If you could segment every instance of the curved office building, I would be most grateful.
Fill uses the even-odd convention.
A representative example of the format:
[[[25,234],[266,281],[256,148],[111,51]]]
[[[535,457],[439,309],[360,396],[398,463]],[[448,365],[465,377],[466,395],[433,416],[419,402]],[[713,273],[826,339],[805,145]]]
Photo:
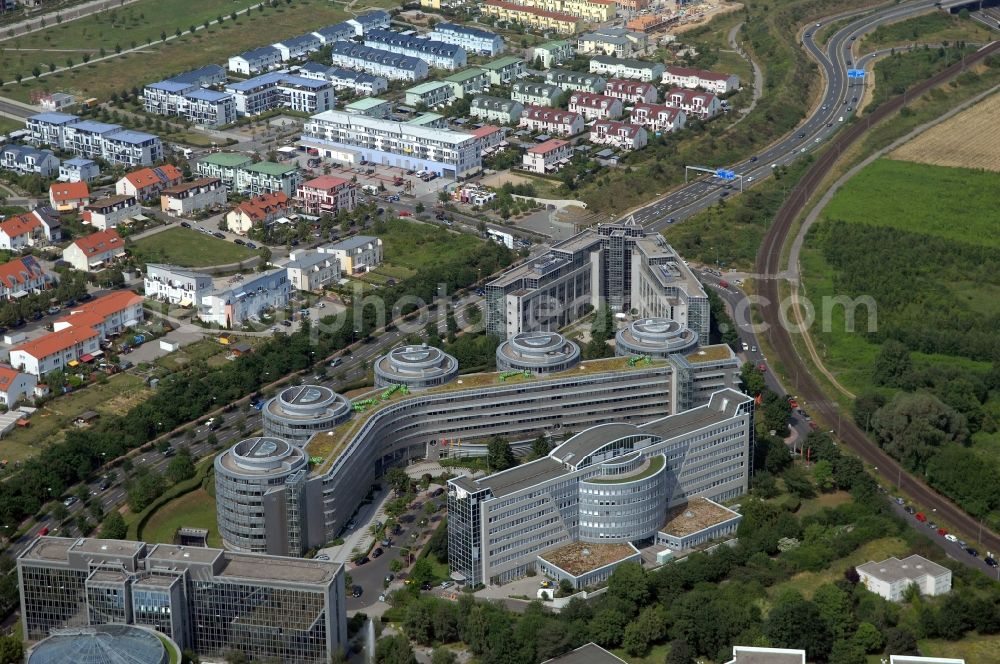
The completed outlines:
[[[498,347],[496,353],[496,363],[498,371],[526,370],[536,374],[542,374],[563,371],[577,365],[580,360],[580,349],[576,343],[566,339],[558,332],[524,332],[504,341]]]
[[[235,550],[261,553],[273,550],[274,546],[268,546],[270,540],[283,542],[287,537],[284,529],[275,529],[273,525],[284,524],[288,517],[283,488],[290,477],[308,469],[308,459],[302,449],[280,438],[268,437],[257,437],[244,440],[218,455],[214,461],[218,525],[221,537],[228,548]]]
[[[307,384],[284,389],[278,395],[267,402],[262,410],[263,429],[264,435],[282,438],[296,444],[303,444],[317,432],[330,429],[349,418],[352,412],[350,404],[346,398],[327,387]]]
[[[677,321],[665,318],[642,318],[634,321],[616,333],[616,356],[645,355],[658,358],[665,358],[672,354],[684,354],[697,350],[699,339],[698,333]]]
[[[644,458],[639,452],[600,463],[601,473],[581,480],[579,488],[579,540],[586,542],[634,542],[654,537],[662,524],[667,505],[667,465],[663,454]]]
[[[375,387],[388,387],[394,385],[404,385],[411,390],[418,390],[441,385],[450,381],[458,374],[458,362],[454,357],[435,347],[423,345],[397,347],[385,355],[377,359],[374,365]]]
[[[29,650],[27,656],[27,664],[167,664],[173,661],[180,661],[181,652],[179,647],[168,637],[149,628],[123,624],[109,624],[75,629],[63,629],[40,641]]]

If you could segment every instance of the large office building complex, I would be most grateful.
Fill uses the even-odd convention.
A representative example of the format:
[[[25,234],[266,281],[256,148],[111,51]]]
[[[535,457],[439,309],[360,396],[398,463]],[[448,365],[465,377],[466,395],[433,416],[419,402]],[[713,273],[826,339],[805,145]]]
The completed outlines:
[[[511,338],[523,332],[558,329],[605,302],[616,312],[635,311],[641,317],[665,318],[676,321],[692,331],[706,344],[709,330],[709,308],[707,294],[680,257],[659,234],[650,232],[637,225],[627,223],[602,225],[582,232],[552,247],[546,254],[506,272],[486,285],[486,324],[488,332],[506,338]]]
[[[239,650],[255,661],[275,659],[287,662],[327,662],[347,642],[343,564],[229,552],[217,549],[126,541],[82,538],[41,537],[31,542],[16,562],[21,596],[21,616],[25,637],[29,642],[47,638],[52,630],[113,624],[142,626],[158,630],[182,647],[215,659]]]
[[[639,425],[618,421],[591,427],[569,438],[545,457],[481,479],[459,478],[449,480],[449,562],[453,576],[470,584],[509,582],[542,565],[568,545],[579,542],[597,547],[653,541],[667,519],[667,510],[697,496],[724,501],[747,491],[751,461],[753,434],[753,400],[732,389],[717,391],[705,405]],[[635,559],[633,547],[624,548],[618,560]]]

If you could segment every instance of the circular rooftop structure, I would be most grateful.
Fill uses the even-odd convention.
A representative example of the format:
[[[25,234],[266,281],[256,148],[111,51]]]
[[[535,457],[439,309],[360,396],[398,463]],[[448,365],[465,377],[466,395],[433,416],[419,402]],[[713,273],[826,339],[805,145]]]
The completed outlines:
[[[444,384],[453,379],[458,374],[458,362],[454,357],[435,347],[424,345],[414,345],[395,348],[385,355],[377,359],[374,365],[375,387],[387,387],[393,385],[404,385],[411,389],[418,390]]]
[[[232,463],[236,468],[253,472],[266,472],[278,468],[303,455],[302,451],[283,439],[271,437],[258,437],[244,440],[238,443],[229,450]]]
[[[616,354],[620,356],[645,355],[656,358],[665,358],[672,354],[681,354],[690,352],[698,347],[699,337],[697,333],[678,321],[665,318],[642,318],[634,321],[616,333]]]
[[[27,664],[65,664],[71,662],[75,664],[169,664],[173,652],[174,661],[180,661],[180,649],[171,639],[148,628],[121,624],[109,624],[71,630],[60,630],[36,644],[28,653]]]
[[[573,367],[580,362],[580,347],[557,332],[529,332],[518,334],[500,344],[496,352],[497,371],[526,370],[535,373],[546,373],[562,371]]]
[[[348,400],[328,387],[316,385],[308,384],[286,388],[266,403],[263,409],[263,429],[265,436],[282,438],[295,444],[305,444],[316,432],[328,430],[349,418],[352,411]]]

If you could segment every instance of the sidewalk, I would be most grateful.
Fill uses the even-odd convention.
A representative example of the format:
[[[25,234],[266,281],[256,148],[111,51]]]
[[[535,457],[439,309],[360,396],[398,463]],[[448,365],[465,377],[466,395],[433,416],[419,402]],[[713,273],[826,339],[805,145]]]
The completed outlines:
[[[328,555],[332,560],[348,562],[355,550],[367,550],[374,542],[374,538],[370,532],[369,527],[375,520],[385,520],[384,511],[386,503],[392,496],[391,489],[383,488],[381,492],[375,494],[372,503],[362,506],[353,518],[356,524],[356,528],[344,537],[344,544],[320,549],[317,553]]]

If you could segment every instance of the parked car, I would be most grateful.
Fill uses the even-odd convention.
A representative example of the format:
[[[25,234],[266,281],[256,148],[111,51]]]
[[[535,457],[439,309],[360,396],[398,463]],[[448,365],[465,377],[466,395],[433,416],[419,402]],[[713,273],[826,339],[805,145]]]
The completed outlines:
[[[386,583],[390,583],[395,579],[395,575],[391,572],[386,575],[385,580]]]
[[[221,232],[215,232],[213,233],[212,233],[215,237],[221,239],[225,239],[225,235]]]
[[[187,228],[191,228],[191,224],[187,222],[183,221],[180,223],[181,227]]]
[[[978,557],[978,551],[974,548],[970,547],[966,547],[965,550],[968,554],[974,557]]]
[[[384,554],[384,550],[380,547],[378,547],[373,550],[371,554],[371,558],[374,559],[379,557]]]
[[[918,512],[914,515],[916,520],[922,523],[927,521],[927,517],[921,512]]]
[[[244,247],[246,243],[244,240],[237,238],[233,240],[234,243],[238,245],[244,245]]]
[[[246,244],[247,248],[251,249],[255,249],[258,248],[256,244],[252,242],[246,242]]]
[[[363,592],[363,587],[356,585],[352,589],[352,595],[354,598],[358,598],[362,596]]]

